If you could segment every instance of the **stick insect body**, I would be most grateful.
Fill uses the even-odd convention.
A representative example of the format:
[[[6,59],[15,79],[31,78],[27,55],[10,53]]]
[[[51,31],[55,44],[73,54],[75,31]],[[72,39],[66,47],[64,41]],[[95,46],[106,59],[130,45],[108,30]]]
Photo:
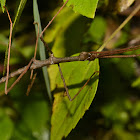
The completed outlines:
[[[51,55],[50,56],[47,60],[42,61],[38,60],[35,60],[36,53],[37,49],[37,45],[35,51],[34,58],[32,59],[31,60],[28,65],[10,74],[9,75],[9,71],[7,71],[7,76],[0,79],[0,83],[5,82],[6,80],[5,91],[6,94],[11,90],[27,71],[29,69],[31,69],[33,74],[33,69],[39,68],[44,66],[47,65],[58,64],[58,66],[62,81],[63,81],[64,87],[66,91],[68,97],[70,101],[74,100],[76,97],[81,91],[88,83],[95,73],[99,71],[94,72],[91,76],[86,82],[83,86],[73,98],[70,97],[62,71],[60,67],[59,63],[75,61],[92,61],[96,59],[97,58],[125,58],[136,57],[140,56],[140,54],[126,55],[115,55],[122,53],[135,50],[140,49],[140,45],[121,49],[114,50],[108,51],[101,51],[115,35],[119,31],[123,28],[126,23],[139,11],[140,7],[140,5],[139,4],[136,8],[128,17],[116,30],[106,42],[102,45],[96,53],[96,51],[88,52],[81,52],[79,56],[73,57],[58,58],[54,57],[53,53],[48,46],[44,40],[42,36],[45,31],[56,17],[67,3],[70,0],[67,0],[62,6],[56,14],[44,29],[41,33],[40,36],[38,34],[36,42],[36,45],[38,41],[39,36],[42,42],[43,42],[46,47],[48,51]],[[17,75],[19,75],[20,73],[20,75],[17,80],[11,86],[7,91],[8,79]],[[9,16],[9,19],[12,27],[12,23]],[[9,63],[7,66],[8,70],[9,68]],[[9,43],[10,44],[9,48],[10,48],[11,44]],[[8,16],[9,14],[7,10]],[[10,57],[10,53],[9,51],[9,55]],[[97,52],[99,51],[100,49],[100,52]],[[12,36],[12,33],[11,34]]]

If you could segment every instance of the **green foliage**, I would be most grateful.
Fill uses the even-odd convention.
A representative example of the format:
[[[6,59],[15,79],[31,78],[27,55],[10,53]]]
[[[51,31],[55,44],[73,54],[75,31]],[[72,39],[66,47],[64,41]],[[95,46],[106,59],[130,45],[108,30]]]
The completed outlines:
[[[90,18],[94,18],[95,13],[97,6],[98,0],[69,0],[67,4],[67,5],[72,7],[74,11],[79,13],[85,16]],[[66,0],[62,0],[65,2],[66,2]]]
[[[0,46],[1,44],[0,51],[1,52],[5,52],[7,45],[8,39],[2,34],[0,34],[0,39],[1,43]]]
[[[134,82],[133,80],[132,87],[135,87],[140,88],[140,77],[138,77]]]
[[[2,6],[5,6],[6,0],[0,0],[2,11],[4,14],[5,8]]]
[[[100,16],[96,16],[92,22],[88,31],[86,35],[85,43],[86,42],[94,42],[100,45],[103,43],[102,40],[103,39],[106,28],[106,22],[104,18]]]
[[[21,15],[25,7],[27,0],[20,0],[20,2],[18,8],[16,12],[15,18],[13,24],[13,34],[15,33],[16,27],[19,22],[19,21],[21,17]],[[15,36],[11,36],[13,37]]]
[[[55,99],[54,101],[52,118],[51,125],[52,123],[51,136],[51,140],[56,140],[54,139],[61,140],[64,136],[66,137],[69,133],[76,125],[80,119],[81,119],[85,112],[89,107],[95,95],[97,89],[98,83],[98,73],[96,73],[93,77],[89,83],[79,94],[73,101],[69,101],[67,96],[65,97],[63,96],[65,90],[60,90],[58,89],[63,89],[63,83],[61,77],[60,79],[60,74],[56,77],[56,81],[58,92],[56,91]],[[63,64],[62,67],[63,74],[65,78],[67,85],[69,89],[69,93],[71,97],[71,98],[79,91],[86,81],[95,71],[99,71],[98,60],[95,61],[88,64],[88,62],[74,62]]]
[[[0,121],[1,119],[0,128],[0,139],[3,140],[9,140],[11,137],[14,127],[14,125],[12,121],[8,116],[7,114],[6,116],[6,113],[4,109],[0,108]]]
[[[125,79],[129,78],[129,79],[133,78],[135,69],[135,60],[132,58],[123,59],[119,58],[114,58],[116,59],[112,59],[112,62],[116,64],[116,67],[120,70],[120,74],[122,74],[124,78],[127,78]],[[128,69],[129,66],[129,71]]]
[[[24,109],[23,113],[23,117],[22,115],[24,121],[28,127],[33,133],[37,132],[39,133],[40,131],[40,134],[46,125],[46,122],[49,121],[50,115],[49,117],[50,111],[49,113],[49,108],[45,101],[41,101],[39,102],[34,102],[30,103],[30,105]],[[34,116],[31,114],[35,114]]]

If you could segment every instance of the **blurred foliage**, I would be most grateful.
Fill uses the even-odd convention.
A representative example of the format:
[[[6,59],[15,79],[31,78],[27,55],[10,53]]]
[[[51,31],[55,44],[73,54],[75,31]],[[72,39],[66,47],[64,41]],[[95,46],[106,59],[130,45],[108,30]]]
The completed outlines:
[[[95,97],[89,109],[79,122],[74,130],[65,139],[69,140],[73,139],[88,140],[140,140],[140,62],[140,58],[114,58],[110,59],[100,59],[100,72],[98,89]],[[29,95],[30,96],[26,96],[27,87],[30,82],[30,72],[27,73],[16,86],[12,89],[8,95],[4,95],[4,83],[0,85],[0,139],[5,140],[45,140],[50,139],[51,122],[57,121],[57,115],[63,117],[64,114],[57,114],[51,121],[52,111],[52,106],[46,93],[46,89],[43,76],[41,69],[37,69],[37,77]],[[54,53],[55,56],[60,57],[68,56],[85,51],[90,51],[97,50],[104,41],[105,38],[109,36],[114,29],[118,27],[126,17],[114,8],[115,1],[111,6],[112,1],[108,0],[99,1],[97,11],[94,19],[90,19],[72,11],[71,8],[64,8],[44,34],[44,38]],[[33,23],[33,14],[32,1],[27,1],[16,28],[15,35],[12,42],[10,66],[10,71],[14,71],[26,65],[33,56],[36,38],[35,35],[35,31]],[[134,17],[125,27],[124,29],[117,34],[113,41],[107,49],[122,48],[131,45],[139,44],[140,41],[136,41],[140,33],[140,17]],[[4,15],[0,9],[0,75],[2,78],[3,74],[5,52],[8,43],[9,29],[9,23],[6,12]],[[40,0],[38,4],[42,26],[44,28],[58,10],[63,1],[53,0],[46,1]],[[62,85],[62,81],[58,75],[58,69],[56,65],[48,66],[49,77],[50,76],[51,91],[57,99],[59,94],[65,91]],[[74,70],[78,73],[70,72],[74,75],[71,76],[67,74],[70,69],[69,67],[62,66],[62,71],[64,72],[69,87],[73,81],[69,79],[74,77],[77,80],[82,80],[80,71],[83,67],[79,67]],[[17,12],[19,1],[12,0],[5,3],[13,20]],[[69,127],[73,127],[71,123],[67,123],[63,124],[60,119],[61,123],[57,122],[56,127],[61,124],[66,129]],[[124,54],[139,54],[139,50],[138,50]],[[9,87],[15,79],[16,78],[14,78],[9,81]],[[71,87],[70,90],[76,90],[81,87],[74,87],[76,88]],[[70,103],[74,106],[79,98],[74,101]],[[87,64],[88,68],[94,61]],[[89,104],[88,100],[85,106]],[[91,71],[87,78],[90,77]],[[37,58],[39,58],[39,54],[37,54]],[[54,100],[56,104],[58,100]],[[80,86],[82,87],[83,81]],[[136,42],[133,44],[130,42]]]

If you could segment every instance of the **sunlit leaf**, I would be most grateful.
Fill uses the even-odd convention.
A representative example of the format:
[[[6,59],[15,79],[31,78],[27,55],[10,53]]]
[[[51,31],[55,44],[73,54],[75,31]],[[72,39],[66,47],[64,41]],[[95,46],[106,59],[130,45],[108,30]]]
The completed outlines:
[[[6,0],[0,0],[2,10],[3,14],[5,9],[3,6],[5,6],[6,2]]]
[[[74,11],[79,13],[85,16],[90,18],[94,18],[95,13],[97,6],[98,0],[69,0],[67,4],[67,5],[72,7]],[[66,2],[66,0],[62,0],[65,2]]]
[[[134,81],[133,82],[131,86],[133,87],[140,88],[140,77],[139,77]]]
[[[63,96],[65,91],[62,80],[60,77],[60,73],[56,79],[57,88],[55,96],[55,98],[53,106],[53,111],[51,125],[52,123],[51,136],[51,140],[61,140],[62,138],[67,136],[73,128],[77,125],[78,121],[82,118],[85,112],[89,107],[91,103],[92,102],[96,92],[98,84],[98,73],[95,73],[95,74],[88,84],[84,88],[80,93],[73,101],[69,101],[68,97],[67,96]],[[66,81],[66,83],[69,89],[70,96],[73,97],[81,88],[87,80],[95,71],[99,71],[98,59],[90,63],[86,61],[84,62],[76,62],[66,63],[61,65],[62,71]]]
[[[13,24],[13,34],[14,34],[16,27],[20,19],[22,13],[25,7],[25,5],[27,1],[28,0],[20,0],[20,2],[18,8],[16,12],[15,18]],[[12,35],[12,37],[13,37],[13,36]]]

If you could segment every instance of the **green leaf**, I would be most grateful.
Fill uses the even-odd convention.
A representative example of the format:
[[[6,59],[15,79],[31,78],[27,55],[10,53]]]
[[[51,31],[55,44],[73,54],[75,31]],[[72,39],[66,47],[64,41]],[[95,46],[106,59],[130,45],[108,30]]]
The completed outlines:
[[[33,3],[33,7],[34,21],[39,23],[39,33],[43,32],[42,31],[41,23],[40,18],[38,7],[37,0],[34,0]],[[50,101],[51,103],[52,101],[52,97],[50,89],[49,77],[48,76],[47,67],[43,67],[42,69],[45,82],[48,94]],[[45,60],[46,59],[45,48],[45,47],[43,43],[40,39],[40,37],[38,41],[39,50],[40,58],[41,60]],[[36,37],[38,33],[38,28],[36,24],[35,26],[36,33]]]
[[[11,140],[35,140],[35,137],[33,137],[31,130],[28,128],[24,121],[19,121],[19,123],[17,123],[12,136]]]
[[[5,6],[6,0],[0,0],[2,10],[3,14],[5,9],[3,6]]]
[[[140,88],[140,77],[139,77],[134,81],[133,82],[131,85],[133,87]]]
[[[13,34],[15,33],[15,31],[16,27],[19,22],[19,20],[23,11],[24,7],[25,9],[25,5],[27,1],[28,0],[20,0],[20,2],[16,13],[13,25]],[[12,34],[12,39],[14,36],[14,35],[13,36]]]
[[[45,101],[37,101],[39,102],[34,102],[30,103],[30,105],[29,106],[25,108],[23,115],[24,120],[26,124],[32,131],[33,132],[41,132],[49,121],[50,115],[49,117],[50,111],[49,113],[49,108]]]
[[[56,79],[57,89],[59,90],[56,90],[55,98],[53,106],[53,111],[51,123],[52,124],[51,133],[51,140],[60,140],[63,138],[61,137],[66,137],[70,132],[76,126],[78,122],[83,116],[85,112],[89,107],[92,102],[96,92],[98,84],[98,73],[96,73],[92,78],[90,81],[73,101],[69,101],[69,100],[67,96],[63,96],[65,91],[62,80],[60,77],[60,73]],[[89,78],[95,71],[99,71],[99,67],[98,60],[97,58],[95,61],[89,63],[88,61],[80,62],[75,62],[65,63],[61,65],[62,71],[65,78],[66,83],[69,89],[69,93],[71,97],[72,98],[81,88]]]
[[[48,71],[50,79],[50,87],[52,92],[56,87],[56,82],[55,79],[56,81],[56,76],[57,76],[59,69],[58,71],[58,66],[56,65],[50,65],[48,69]]]
[[[100,16],[96,16],[92,22],[88,31],[85,38],[85,42],[89,42],[90,41],[95,42],[101,45],[102,44],[102,40],[105,33],[106,27],[106,22],[104,18]]]
[[[13,127],[13,123],[8,116],[4,115],[3,118],[0,118],[0,140],[9,140],[11,137],[13,131],[14,125]]]
[[[73,9],[74,11],[79,13],[85,16],[90,18],[94,18],[95,13],[97,6],[98,0],[69,0],[67,4],[69,6],[73,7]],[[65,2],[66,2],[66,0],[62,0]]]

